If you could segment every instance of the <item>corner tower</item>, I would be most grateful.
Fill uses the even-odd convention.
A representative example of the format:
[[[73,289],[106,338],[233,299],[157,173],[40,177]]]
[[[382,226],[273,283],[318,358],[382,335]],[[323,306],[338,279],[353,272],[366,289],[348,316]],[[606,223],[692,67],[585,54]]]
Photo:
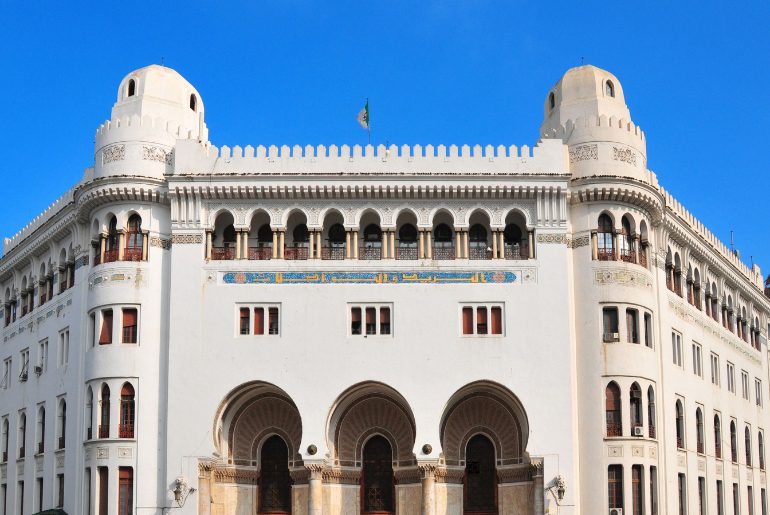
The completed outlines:
[[[130,175],[161,179],[173,162],[173,150],[177,139],[190,139],[206,142],[209,136],[204,118],[204,105],[200,95],[195,88],[178,73],[172,69],[157,65],[151,65],[129,73],[121,82],[117,94],[117,100],[112,109],[111,119],[100,126],[95,134],[94,177]]]
[[[644,133],[632,122],[630,112],[625,102],[623,90],[619,80],[611,73],[591,65],[585,65],[568,70],[560,80],[548,91],[544,107],[544,119],[539,133],[543,139],[560,138],[569,146],[570,169],[574,178],[597,176],[619,176],[654,182],[646,167],[646,143]]]

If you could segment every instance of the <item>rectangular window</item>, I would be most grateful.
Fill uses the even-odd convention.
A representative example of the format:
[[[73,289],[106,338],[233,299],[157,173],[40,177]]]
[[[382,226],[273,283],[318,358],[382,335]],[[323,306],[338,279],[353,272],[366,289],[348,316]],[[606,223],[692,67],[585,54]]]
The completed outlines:
[[[612,509],[615,508],[623,508],[623,470],[621,465],[610,465],[608,468],[608,508]]]
[[[705,477],[698,477],[698,489],[699,511],[699,515],[706,515],[707,501],[706,496]]]
[[[20,372],[19,377],[20,382],[24,382],[28,379],[29,369],[29,349],[25,349],[20,352],[20,363],[21,368]]]
[[[703,377],[702,366],[702,349],[701,345],[697,343],[692,343],[693,367],[693,373],[699,377]]]
[[[754,506],[753,491],[753,487],[751,486],[747,486],[747,495],[748,511],[748,515],[754,515]]]
[[[490,311],[491,315],[491,334],[502,334],[502,311],[501,307],[497,306],[493,306]]]
[[[7,389],[10,385],[11,372],[12,368],[12,358],[9,357],[4,360],[3,375],[2,382],[0,385],[3,389]]]
[[[390,307],[380,307],[380,334],[385,335],[391,335]]]
[[[766,490],[765,488],[761,488],[760,492],[761,514],[762,515],[768,515],[767,512],[767,499]]]
[[[650,466],[650,515],[658,515],[658,489],[657,466]]]
[[[711,369],[711,383],[719,387],[720,383],[719,356],[715,353],[711,353],[710,359]]]
[[[643,469],[641,465],[633,465],[632,470],[632,498],[633,504],[632,511],[633,515],[644,515],[643,483]]]
[[[603,317],[603,341],[608,343],[611,342],[619,342],[619,336],[618,311],[616,307],[606,307],[602,309]]]
[[[91,468],[87,467],[85,470],[85,479],[84,481],[85,493],[84,497],[85,515],[93,515],[91,507],[92,506],[91,495]]]
[[[239,334],[244,335],[249,335],[251,326],[250,321],[250,308],[240,308],[240,315]]]
[[[57,502],[56,507],[61,509],[64,505],[64,474],[57,474]]]
[[[682,351],[681,338],[681,334],[676,332],[672,332],[672,341],[673,361],[674,365],[679,367],[683,367]]]
[[[355,336],[361,335],[370,336],[387,336],[392,334],[392,309],[391,305],[358,305],[350,306],[350,335]]]
[[[112,309],[101,310],[101,316],[102,320],[100,333],[99,340],[100,345],[112,344],[113,323],[113,313]]]
[[[462,315],[463,335],[470,335],[474,334],[473,327],[473,315],[474,309],[471,307],[463,307],[462,311]]]
[[[24,508],[25,492],[24,481],[18,481],[18,495],[19,515],[24,515],[23,506]]]
[[[645,313],[644,316],[645,340],[645,345],[650,348],[653,348],[653,336],[652,321],[652,317],[650,313]]]
[[[36,478],[36,492],[37,494],[35,502],[36,502],[36,512],[42,511],[43,503],[43,478],[38,477],[40,478]]]
[[[93,347],[95,343],[96,325],[96,313],[90,313],[89,318],[88,338],[89,346]]]
[[[478,306],[476,312],[477,310],[477,314],[476,335],[484,335],[488,334],[487,308],[484,306]]]
[[[127,344],[136,344],[138,340],[138,312],[136,308],[122,308],[122,343]]]
[[[58,362],[60,368],[68,364],[69,346],[70,339],[69,328],[62,330],[59,334],[59,358]]]
[[[761,407],[762,405],[762,384],[760,379],[756,378],[755,379],[755,399],[756,405]]]
[[[638,315],[638,311],[634,309],[626,309],[627,342],[632,343],[638,344],[640,342],[639,338]]]
[[[261,304],[255,305],[251,305],[237,305],[235,314],[236,320],[236,335],[241,336],[251,336],[280,335],[280,305],[272,304]]]
[[[732,491],[733,497],[733,515],[740,515],[740,505],[739,492],[739,488],[737,483],[733,483]]]
[[[98,515],[108,515],[108,485],[109,475],[107,467],[98,467],[98,498],[97,502],[98,510]]]
[[[503,323],[503,309],[502,305],[496,304],[474,304],[461,306],[461,334],[465,335],[488,336],[486,335],[497,336],[502,335],[504,330]]]
[[[687,507],[686,476],[681,473],[678,476],[678,499],[679,515],[687,515]]]
[[[717,508],[717,515],[725,515],[724,506],[724,498],[723,483],[721,480],[717,480],[716,483]]]
[[[726,365],[727,383],[728,391],[732,393],[736,393],[735,386],[735,372],[734,365],[728,361]]]
[[[745,400],[749,400],[749,373],[744,370],[741,371],[742,391],[742,395]]]
[[[119,485],[118,500],[119,504],[118,515],[133,515],[133,469],[130,467],[119,467]]]
[[[40,374],[44,373],[47,369],[48,353],[48,340],[46,339],[39,342],[38,353],[38,357],[37,368],[36,373]]]

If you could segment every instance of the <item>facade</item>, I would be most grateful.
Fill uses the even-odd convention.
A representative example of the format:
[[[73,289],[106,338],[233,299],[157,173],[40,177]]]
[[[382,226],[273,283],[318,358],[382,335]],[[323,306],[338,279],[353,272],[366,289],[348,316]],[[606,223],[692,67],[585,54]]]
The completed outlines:
[[[759,268],[746,266],[660,185],[647,166],[645,134],[632,122],[620,82],[610,73],[589,65],[571,69],[545,94],[544,117],[536,146],[216,147],[209,142],[203,99],[196,89],[170,68],[151,66],[129,73],[120,84],[111,118],[96,131],[94,163],[71,189],[4,245],[0,269],[3,374],[0,392],[0,514],[27,514],[58,507],[71,514],[425,514],[767,514],[765,430],[770,430],[767,330],[770,307]]]

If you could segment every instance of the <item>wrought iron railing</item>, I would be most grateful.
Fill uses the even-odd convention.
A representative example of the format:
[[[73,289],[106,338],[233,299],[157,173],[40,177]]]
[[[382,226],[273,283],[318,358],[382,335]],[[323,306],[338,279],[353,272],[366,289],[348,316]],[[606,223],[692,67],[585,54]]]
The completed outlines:
[[[273,251],[272,246],[260,246],[256,247],[248,247],[248,260],[268,260],[272,259]]]
[[[614,249],[601,248],[597,250],[597,260],[602,261],[615,261],[615,253]]]
[[[235,258],[235,247],[211,247],[211,260],[231,260]]]
[[[39,442],[38,445],[37,453],[39,454],[43,454],[45,450],[45,446],[44,442]]]
[[[114,262],[118,261],[119,255],[118,249],[111,249],[109,250],[105,250],[104,255],[103,263],[107,263]]]
[[[284,259],[289,260],[307,260],[309,256],[309,250],[307,246],[300,246],[286,246],[284,250]]]
[[[717,442],[715,446],[715,456],[717,459],[721,459],[722,457],[722,448],[721,443],[719,443]]]
[[[452,260],[456,259],[455,247],[451,246],[439,246],[433,245],[433,260]]]
[[[378,260],[382,259],[382,247],[359,247],[359,259],[364,260]]]
[[[607,437],[617,437],[622,436],[622,424],[615,422],[611,422],[607,421]]]
[[[134,438],[134,428],[133,424],[119,424],[119,438]]]
[[[628,249],[621,249],[620,253],[620,257],[621,261],[627,262],[630,263],[635,263],[636,261],[636,251]]]
[[[346,252],[346,248],[343,246],[337,247],[323,246],[322,249],[321,256],[323,260],[341,260],[345,259]]]
[[[141,248],[131,247],[133,248],[125,248],[123,255],[123,261],[142,261],[143,257],[143,249]]]
[[[486,247],[469,247],[469,259],[474,260],[488,260],[492,259],[492,251],[487,249]]]
[[[101,438],[109,438],[109,425],[99,425],[98,428],[98,437]]]
[[[395,248],[395,259],[400,260],[417,260],[419,256],[418,248],[415,246],[400,246]]]
[[[65,448],[65,438],[64,436],[60,436],[59,438],[58,436],[58,449],[60,450]]]

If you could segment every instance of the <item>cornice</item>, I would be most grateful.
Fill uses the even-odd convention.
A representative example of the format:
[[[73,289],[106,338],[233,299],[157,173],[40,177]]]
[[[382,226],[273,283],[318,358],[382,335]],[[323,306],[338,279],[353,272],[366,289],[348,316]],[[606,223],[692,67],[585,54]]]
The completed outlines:
[[[73,204],[69,204],[52,218],[39,228],[31,235],[20,242],[5,254],[0,261],[0,281],[5,281],[14,268],[31,260],[31,257],[39,253],[41,247],[48,248],[51,240],[58,241],[64,237],[66,232],[71,232],[67,227],[75,221],[75,211],[73,208]]]
[[[663,219],[663,198],[657,190],[649,184],[631,179],[612,176],[596,176],[585,178],[573,179],[570,184],[569,192],[571,205],[595,202],[616,202],[635,206],[647,212],[653,225],[657,225]]]
[[[98,179],[85,185],[76,192],[75,201],[77,208],[77,221],[82,222],[87,222],[93,209],[102,205],[115,202],[133,202],[156,203],[170,206],[167,184],[165,180],[142,177],[121,176]]]

